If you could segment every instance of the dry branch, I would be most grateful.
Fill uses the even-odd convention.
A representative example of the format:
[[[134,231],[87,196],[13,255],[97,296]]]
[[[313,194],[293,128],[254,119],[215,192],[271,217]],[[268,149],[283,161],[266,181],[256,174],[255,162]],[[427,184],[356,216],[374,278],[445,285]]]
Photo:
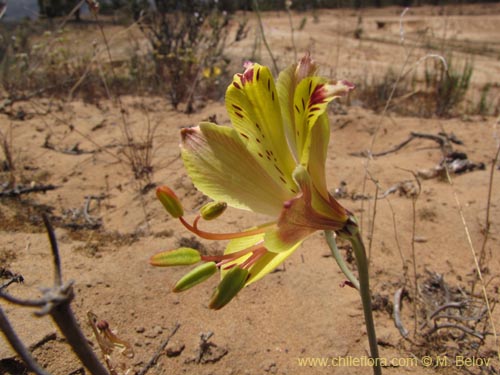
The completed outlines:
[[[163,341],[158,349],[150,360],[146,365],[137,375],[145,375],[149,370],[151,368],[156,364],[163,351],[164,351],[170,340],[174,335],[180,327],[180,324],[177,323],[166,339]]]
[[[42,289],[43,294],[42,298],[35,300],[25,300],[14,297],[0,290],[0,297],[12,303],[23,306],[38,307],[42,308],[38,311],[34,313],[38,316],[50,315],[75,353],[92,375],[109,375],[92,350],[86,338],[83,334],[71,309],[70,303],[74,297],[73,286],[73,281],[63,283],[59,252],[54,231],[47,216],[43,215],[43,219],[49,238],[51,246],[54,268],[54,286],[51,288],[46,288]],[[14,330],[10,329],[6,317],[1,314],[0,321],[2,330],[13,347],[30,368],[40,367],[33,359],[20,340]],[[36,374],[47,375],[47,372],[39,372]]]
[[[351,153],[350,155],[354,156],[367,157],[377,157],[384,156],[396,152],[400,150],[407,145],[412,141],[416,139],[426,139],[434,141],[438,143],[444,155],[452,152],[452,148],[451,143],[463,145],[463,142],[457,138],[454,134],[448,134],[441,132],[437,135],[424,133],[411,132],[409,137],[402,142],[385,151],[374,153],[366,150],[364,151]]]
[[[42,185],[26,186],[18,185],[11,189],[0,191],[0,198],[5,197],[16,197],[24,194],[40,192],[46,192],[51,190],[55,190],[59,187],[55,185],[50,184],[46,185]]]
[[[407,338],[409,334],[408,330],[405,328],[401,320],[400,314],[402,298],[405,292],[404,286],[395,291],[394,298],[393,317],[395,325],[398,329],[403,338]]]

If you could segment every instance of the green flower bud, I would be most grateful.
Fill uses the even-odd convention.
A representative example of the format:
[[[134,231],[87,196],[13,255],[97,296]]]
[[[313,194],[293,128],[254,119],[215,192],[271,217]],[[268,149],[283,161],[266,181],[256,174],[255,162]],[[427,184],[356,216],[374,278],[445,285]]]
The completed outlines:
[[[157,197],[163,205],[170,215],[176,218],[182,217],[184,213],[182,205],[180,201],[176,195],[171,189],[166,186],[161,186],[157,188],[156,193]]]
[[[200,265],[189,272],[180,279],[175,285],[172,292],[180,292],[189,289],[194,286],[206,280],[210,277],[217,272],[217,267],[215,262],[208,262]]]
[[[190,265],[195,264],[201,261],[201,257],[200,253],[196,250],[191,248],[182,247],[174,250],[165,251],[158,253],[154,255],[150,258],[150,264],[154,266],[164,267],[171,266],[179,266]]]
[[[200,210],[200,214],[203,219],[209,221],[207,220],[212,220],[218,217],[225,211],[227,207],[227,203],[223,202],[210,202],[203,206]]]
[[[236,295],[244,286],[250,272],[237,266],[228,271],[213,293],[209,306],[212,310],[213,309],[217,310],[223,307],[233,299]]]

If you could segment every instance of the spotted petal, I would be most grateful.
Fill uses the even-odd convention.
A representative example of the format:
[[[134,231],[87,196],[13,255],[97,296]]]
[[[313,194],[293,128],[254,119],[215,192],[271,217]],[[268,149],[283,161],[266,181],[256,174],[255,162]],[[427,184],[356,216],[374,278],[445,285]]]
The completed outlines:
[[[183,129],[182,134],[181,154],[188,173],[196,187],[205,194],[217,201],[223,201],[234,207],[274,216],[278,215],[281,210],[282,202],[290,198],[291,194],[285,187],[283,183],[275,181],[247,149],[237,132],[231,128],[208,123],[201,123],[199,127]]]
[[[226,107],[234,127],[238,132],[248,149],[276,183],[282,184],[293,194],[299,191],[291,176],[296,164],[288,146],[283,126],[280,105],[273,78],[269,68],[256,64],[250,64],[243,74],[236,74],[226,93]]]
[[[294,106],[293,104],[294,115],[295,145],[296,143],[300,163],[304,166],[308,165],[310,156],[312,141],[312,130],[318,119],[326,110],[329,102],[352,89],[354,86],[344,81],[330,83],[326,79],[319,77],[305,77],[297,86],[294,96]]]

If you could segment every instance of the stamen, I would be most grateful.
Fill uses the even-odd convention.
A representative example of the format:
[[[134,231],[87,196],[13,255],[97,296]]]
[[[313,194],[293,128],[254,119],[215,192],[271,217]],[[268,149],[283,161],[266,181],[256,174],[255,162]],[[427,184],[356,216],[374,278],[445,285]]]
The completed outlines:
[[[263,241],[260,242],[252,246],[236,252],[222,255],[218,256],[201,256],[201,260],[206,262],[211,261],[220,262],[218,266],[228,263],[232,261],[257,250],[263,247]]]
[[[275,225],[275,223],[269,223],[251,230],[244,231],[240,232],[224,233],[214,233],[203,231],[198,228],[198,221],[200,220],[200,216],[196,217],[192,225],[185,220],[183,216],[179,217],[179,219],[181,222],[188,230],[202,238],[212,240],[227,240],[245,237],[263,233],[267,231],[271,225]]]
[[[263,246],[258,249],[254,251],[252,255],[245,261],[239,266],[243,269],[248,269],[260,259],[263,255],[267,253],[267,249]]]

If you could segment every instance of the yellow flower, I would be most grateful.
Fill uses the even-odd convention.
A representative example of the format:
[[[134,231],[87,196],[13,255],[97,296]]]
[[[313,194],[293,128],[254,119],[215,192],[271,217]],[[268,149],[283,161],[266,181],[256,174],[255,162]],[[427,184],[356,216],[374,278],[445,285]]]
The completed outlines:
[[[216,201],[225,202],[229,206],[268,215],[274,219],[270,222],[239,233],[208,233],[198,228],[200,215],[191,224],[181,215],[182,207],[172,191],[159,189],[157,193],[167,209],[174,203],[174,213],[188,230],[205,239],[221,240],[231,239],[223,256],[200,256],[201,261],[214,262],[221,271],[223,280],[215,292],[210,307],[220,308],[230,301],[241,288],[260,279],[284,261],[310,235],[318,230],[342,231],[350,223],[349,214],[328,192],[325,176],[325,163],[330,134],[329,120],[326,111],[329,102],[353,89],[353,85],[345,81],[332,81],[315,75],[317,67],[307,54],[300,61],[281,72],[276,84],[269,69],[256,63],[246,63],[244,74],[236,74],[226,93],[226,105],[233,127],[220,126],[210,123],[201,123],[198,127],[182,129],[181,153],[186,169],[197,189]],[[169,265],[169,252],[162,252],[152,257],[151,264],[161,266]],[[205,279],[206,271],[200,279]]]

